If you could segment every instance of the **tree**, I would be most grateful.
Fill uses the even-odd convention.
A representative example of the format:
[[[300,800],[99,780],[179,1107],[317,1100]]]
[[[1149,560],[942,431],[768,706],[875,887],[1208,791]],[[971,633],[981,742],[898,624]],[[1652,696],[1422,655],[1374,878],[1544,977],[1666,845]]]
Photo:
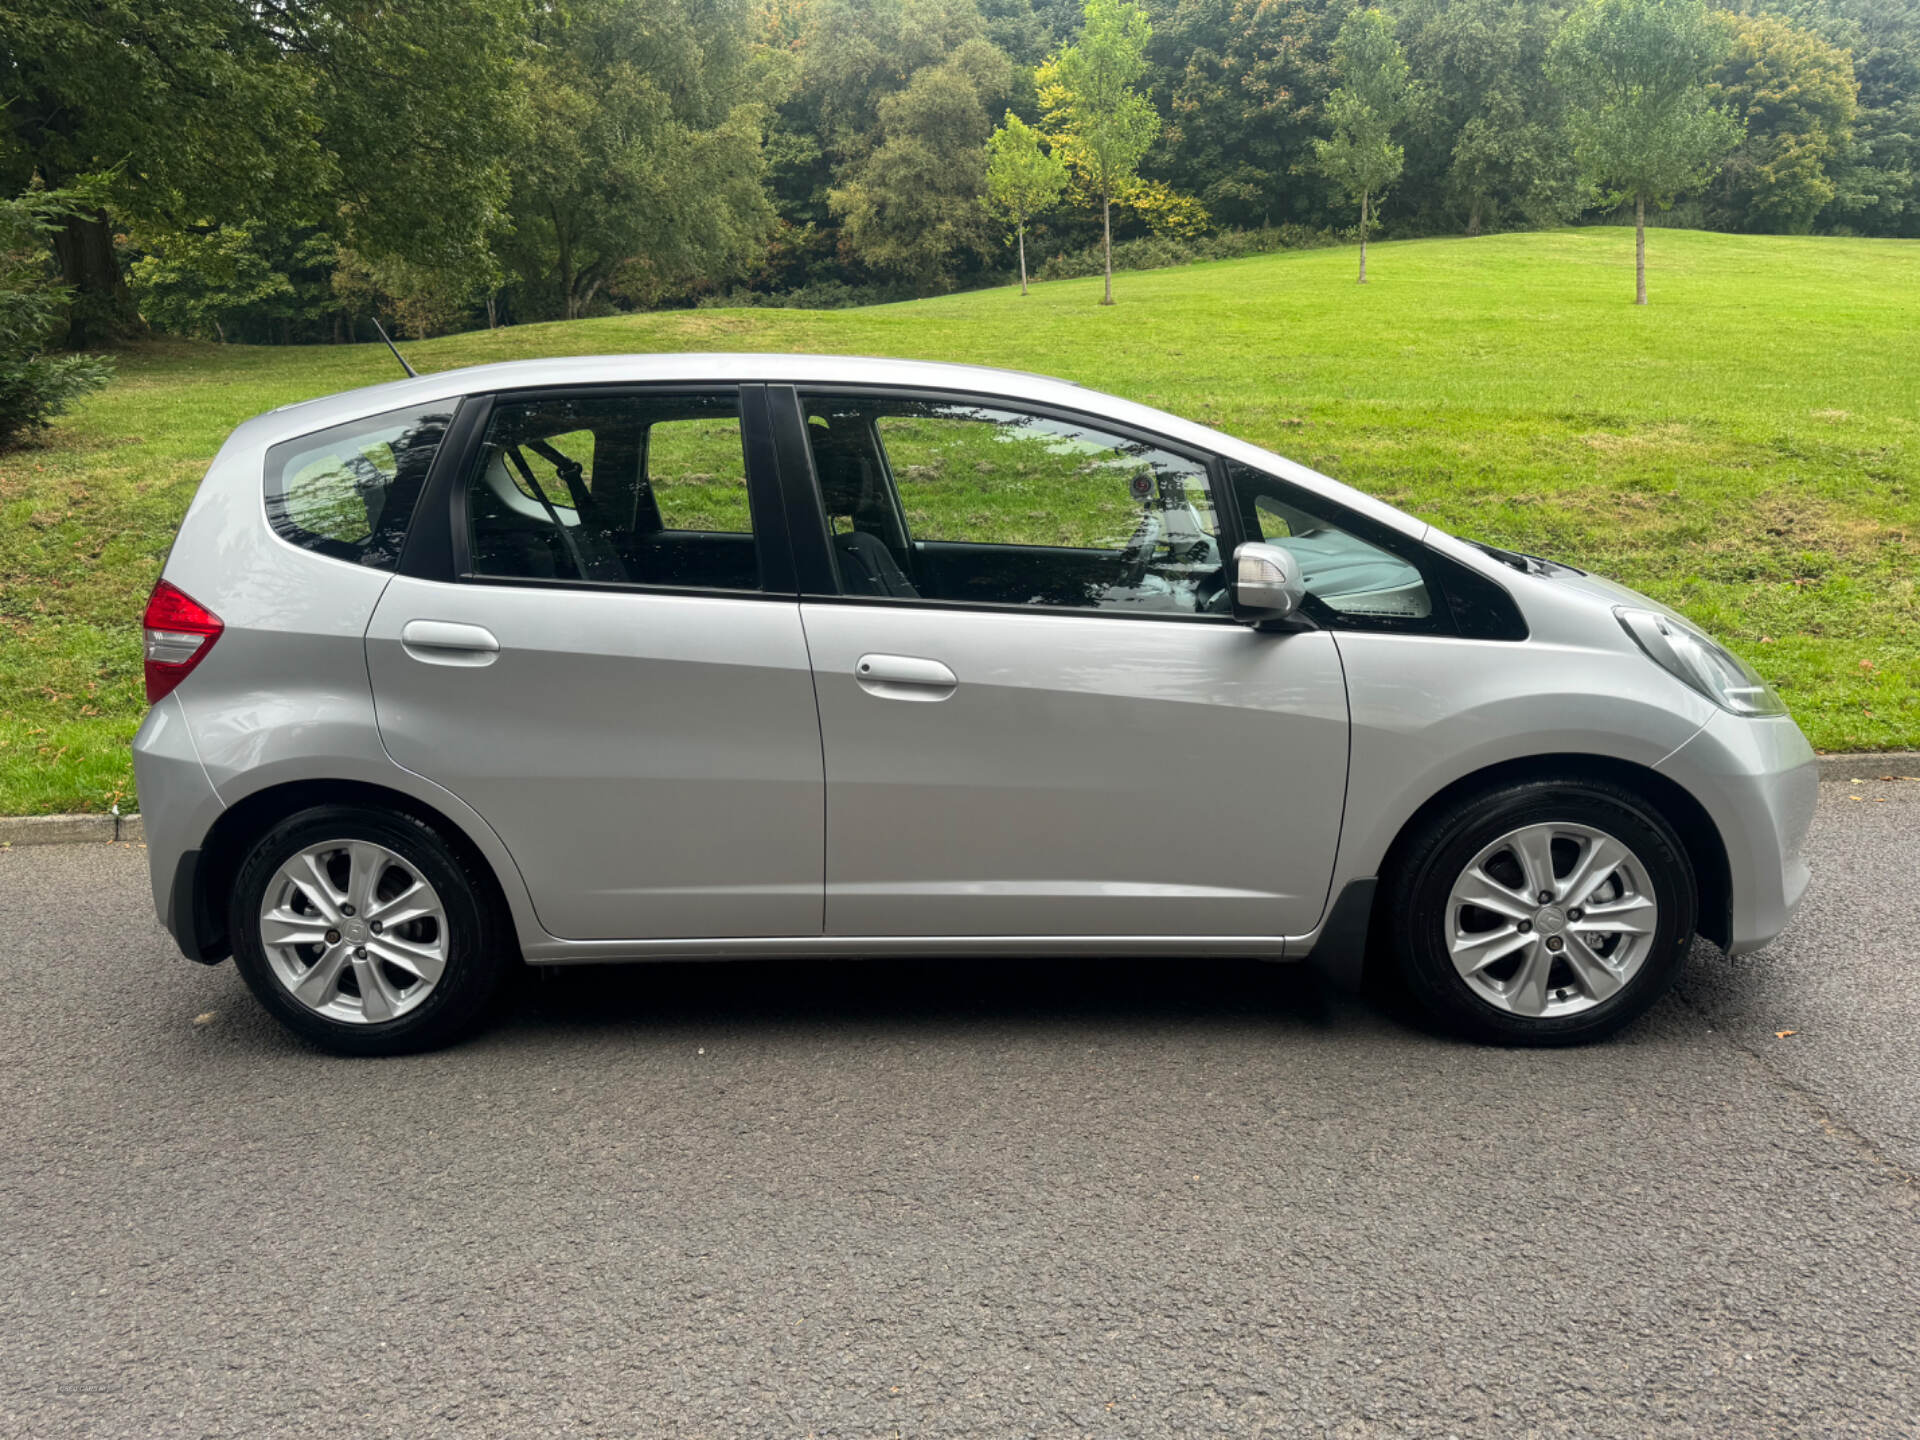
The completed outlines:
[[[546,12],[520,76],[517,122],[519,145],[511,160],[513,230],[508,252],[527,294],[569,320],[586,313],[599,293],[623,273],[635,287],[716,279],[739,269],[760,251],[772,217],[765,193],[760,108],[753,95],[743,5],[734,0],[655,0],[644,7],[621,0],[576,0],[563,11]]]
[[[1849,53],[1777,16],[1721,14],[1719,18],[1731,35],[1731,48],[1713,75],[1716,94],[1746,125],[1745,139],[1729,157],[1712,186],[1716,220],[1733,228],[1804,233],[1838,192],[1831,173],[1850,151],[1858,90]]]
[[[1384,16],[1377,10],[1355,11],[1342,28],[1334,46],[1336,72],[1342,82],[1327,99],[1327,116],[1333,136],[1314,142],[1320,169],[1360,207],[1358,284],[1367,284],[1366,244],[1373,203],[1402,174],[1404,149],[1392,140],[1392,132],[1408,112],[1408,66]]]
[[[1036,83],[1045,113],[1045,129],[1053,147],[1101,205],[1105,286],[1102,304],[1112,305],[1111,210],[1114,199],[1123,198],[1161,125],[1148,97],[1132,88],[1147,68],[1144,51],[1152,30],[1145,14],[1132,0],[1087,0],[1080,41],[1063,46],[1036,74]]]
[[[1405,0],[1398,8],[1397,35],[1405,49],[1414,85],[1425,101],[1417,123],[1407,126],[1407,173],[1398,188],[1399,204],[1461,226],[1469,236],[1513,220],[1542,224],[1566,219],[1578,209],[1579,187],[1564,133],[1561,92],[1547,71],[1547,51],[1566,15],[1564,0]]]
[[[337,226],[347,241],[424,264],[476,247],[504,192],[498,96],[518,26],[519,0],[267,0],[244,6],[229,0],[93,0],[12,0],[0,15],[0,180],[17,189],[33,178],[55,190],[91,173],[108,177],[92,210],[66,216],[50,240],[73,298],[66,340],[76,346],[112,339],[140,324],[114,249],[116,223],[206,231],[235,219]]]
[[[1059,156],[1044,148],[1039,132],[1008,110],[1004,124],[987,139],[986,205],[991,213],[1015,226],[1022,296],[1029,294],[1024,242],[1028,222],[1057,203],[1068,182],[1068,171]]]
[[[1870,234],[1920,236],[1920,4],[1920,0],[1820,0],[1815,4],[1792,7],[1796,21],[1816,29],[1826,41],[1849,51],[1859,90],[1852,144],[1830,170],[1837,192],[1824,218]]]
[[[906,87],[879,102],[880,143],[868,156],[847,168],[845,181],[829,195],[833,211],[843,218],[845,243],[866,265],[902,276],[923,289],[952,279],[956,264],[987,254],[993,241],[980,205],[987,181],[985,146],[991,127],[989,106],[1004,102],[1011,85],[1012,71],[1006,56],[986,40],[969,40],[948,62],[918,70]]]
[[[40,428],[80,396],[105,385],[112,371],[98,358],[79,355],[52,356],[45,353],[48,341],[59,325],[68,294],[49,275],[46,242],[75,213],[85,214],[98,207],[97,194],[36,190],[0,203],[0,447],[27,431]]]
[[[1567,94],[1575,154],[1583,175],[1603,188],[1606,204],[1633,200],[1636,226],[1636,304],[1647,304],[1645,269],[1645,210],[1649,201],[1664,209],[1679,195],[1707,184],[1725,154],[1741,139],[1742,123],[1715,106],[1708,85],[1709,76],[1728,48],[1725,30],[1711,18],[1701,0],[1586,0],[1569,18],[1552,47],[1552,67]]]
[[[1317,225],[1328,223],[1329,199],[1323,177],[1298,162],[1310,153],[1326,98],[1336,84],[1331,46],[1350,7],[1345,0],[1184,0],[1156,21],[1148,52],[1165,78],[1168,97],[1166,129],[1152,162],[1157,173],[1176,175],[1226,224],[1248,226],[1284,221]]]

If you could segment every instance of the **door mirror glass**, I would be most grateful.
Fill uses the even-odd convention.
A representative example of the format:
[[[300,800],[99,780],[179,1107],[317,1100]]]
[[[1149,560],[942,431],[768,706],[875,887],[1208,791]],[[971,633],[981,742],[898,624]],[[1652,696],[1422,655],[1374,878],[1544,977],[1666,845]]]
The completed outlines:
[[[1297,561],[1287,550],[1272,544],[1248,542],[1237,547],[1234,553],[1234,575],[1232,587],[1233,612],[1236,619],[1251,625],[1288,618],[1299,609],[1305,594]]]

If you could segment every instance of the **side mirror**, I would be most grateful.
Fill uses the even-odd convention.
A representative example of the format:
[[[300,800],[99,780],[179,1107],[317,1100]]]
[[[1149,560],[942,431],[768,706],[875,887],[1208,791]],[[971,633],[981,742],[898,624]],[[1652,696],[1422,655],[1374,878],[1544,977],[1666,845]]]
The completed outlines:
[[[1248,542],[1238,546],[1234,552],[1234,573],[1232,585],[1232,607],[1235,620],[1256,627],[1265,622],[1288,619],[1300,608],[1305,594],[1297,559],[1285,549],[1268,543]]]

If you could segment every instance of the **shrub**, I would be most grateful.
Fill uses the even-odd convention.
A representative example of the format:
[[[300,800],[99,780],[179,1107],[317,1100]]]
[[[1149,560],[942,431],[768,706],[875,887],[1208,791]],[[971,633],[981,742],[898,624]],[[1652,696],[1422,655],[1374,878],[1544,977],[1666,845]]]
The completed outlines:
[[[1236,230],[1187,239],[1166,235],[1151,235],[1118,242],[1112,247],[1114,271],[1151,269],[1293,249],[1323,247],[1339,243],[1339,237],[1332,232],[1290,224],[1251,230]],[[1057,254],[1045,260],[1036,271],[1037,279],[1050,280],[1086,277],[1102,274],[1101,248],[1097,245],[1078,251]]]
[[[6,446],[27,431],[41,428],[80,396],[106,385],[112,369],[103,359],[81,355],[48,355],[45,346],[62,324],[68,292],[52,280],[47,257],[47,238],[79,198],[67,193],[34,190],[0,203],[0,446]]]

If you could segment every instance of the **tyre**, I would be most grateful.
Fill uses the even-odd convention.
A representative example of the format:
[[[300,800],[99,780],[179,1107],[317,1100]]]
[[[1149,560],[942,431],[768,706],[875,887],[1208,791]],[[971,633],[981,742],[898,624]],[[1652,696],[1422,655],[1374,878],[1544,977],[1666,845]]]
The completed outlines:
[[[1516,783],[1475,797],[1425,824],[1410,840],[1390,880],[1393,956],[1411,994],[1458,1032],[1479,1040],[1520,1045],[1562,1045],[1594,1040],[1615,1032],[1647,1011],[1674,984],[1686,960],[1698,906],[1697,884],[1685,849],[1670,825],[1642,797],[1622,787],[1589,779]]]
[[[256,998],[288,1028],[325,1049],[350,1055],[389,1055],[425,1049],[451,1042],[477,1023],[495,994],[510,962],[510,922],[499,911],[490,886],[430,826],[408,814],[329,804],[301,811],[274,826],[246,853],[230,899],[229,926],[237,966]]]

